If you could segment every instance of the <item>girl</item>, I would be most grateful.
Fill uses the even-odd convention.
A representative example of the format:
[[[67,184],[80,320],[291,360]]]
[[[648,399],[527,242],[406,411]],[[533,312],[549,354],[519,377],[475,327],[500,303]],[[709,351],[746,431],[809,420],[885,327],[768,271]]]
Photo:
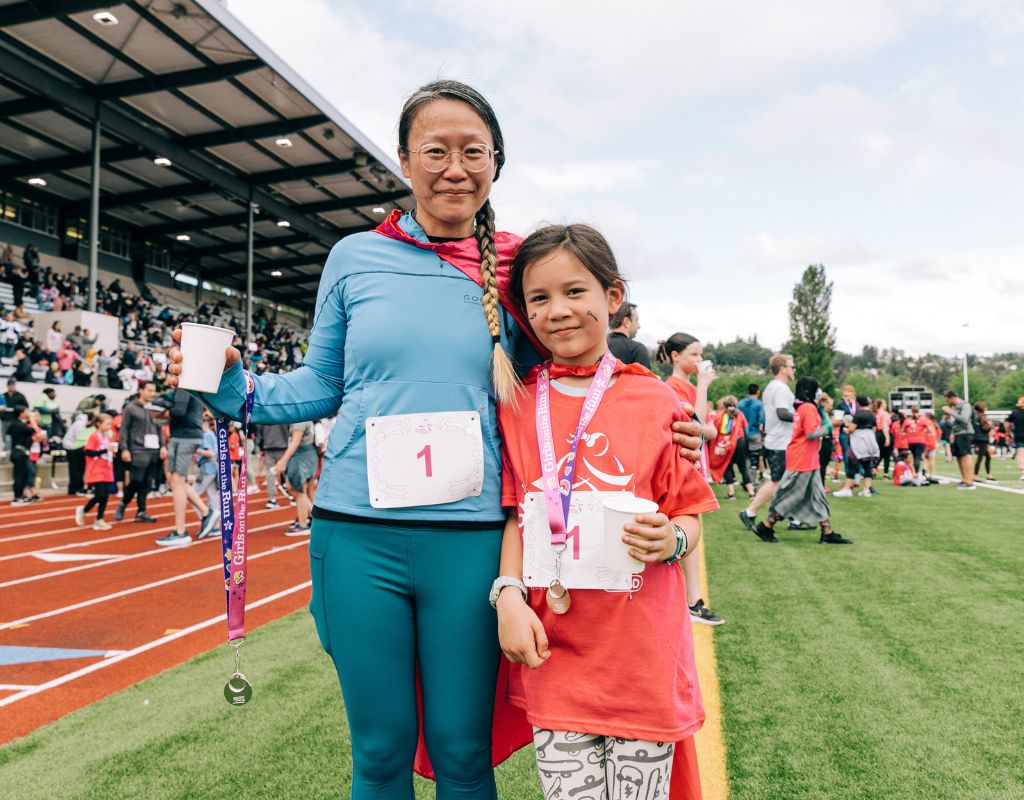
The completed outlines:
[[[294,492],[296,508],[296,519],[286,530],[287,536],[305,536],[310,534],[310,516],[317,482],[315,478],[318,465],[318,453],[314,443],[314,423],[308,422],[291,424],[289,444],[286,450],[271,470],[275,477],[281,474],[285,475]]]
[[[85,525],[86,515],[93,507],[97,507],[97,516],[93,526],[93,530],[109,530],[111,527],[103,518],[108,500],[110,488],[114,481],[114,455],[118,446],[112,437],[112,417],[107,414],[100,414],[95,421],[95,429],[87,440],[84,452],[86,460],[85,481],[94,494],[84,506],[77,508],[75,514],[76,524],[81,527]]]
[[[701,423],[703,436],[709,440],[715,437],[714,427],[706,422],[708,414],[708,388],[717,376],[710,362],[704,361],[701,342],[689,334],[678,332],[659,344],[656,356],[659,363],[671,365],[672,373],[665,382],[677,395],[685,410],[691,407],[697,421]],[[724,624],[725,620],[714,614],[705,604],[700,595],[700,557],[695,554],[684,559],[683,564],[688,605],[693,622],[715,626]],[[705,449],[701,466],[702,474],[707,477],[707,455]],[[697,376],[696,387],[689,381],[692,374]]]
[[[703,725],[703,707],[696,681],[690,625],[682,606],[685,579],[674,563],[695,545],[700,535],[699,514],[718,508],[709,486],[692,466],[678,458],[671,440],[671,422],[683,418],[678,397],[643,366],[621,364],[607,349],[608,317],[623,303],[625,287],[609,245],[595,229],[578,225],[544,227],[526,239],[516,254],[510,277],[513,295],[523,305],[534,333],[552,354],[552,361],[531,369],[516,402],[498,409],[505,450],[501,499],[508,512],[502,546],[500,576],[491,595],[497,609],[501,648],[514,664],[509,683],[509,700],[525,710],[532,725],[543,796],[652,797],[668,791],[675,742],[688,739]],[[656,501],[659,512],[637,515],[620,538],[642,570],[638,575],[607,575],[601,544],[604,533],[601,497],[625,492]],[[684,767],[677,779],[699,786],[689,743],[679,755]],[[548,599],[569,590],[570,606],[563,616]],[[652,430],[637,429],[635,420],[657,421]],[[564,544],[552,547],[552,538],[560,535]],[[549,496],[536,490],[551,485]]]
[[[819,473],[819,440],[827,434],[827,427],[822,423],[819,410],[815,404],[820,390],[817,380],[805,377],[798,380],[794,392],[795,397],[794,406],[795,410],[791,442],[786,451],[786,470],[772,501],[767,520],[756,525],[754,532],[763,542],[778,542],[772,529],[778,521],[787,517],[796,517],[807,523],[820,522],[822,528],[818,543],[837,544],[853,543],[831,529],[830,511]]]
[[[734,500],[736,479],[733,467],[738,467],[745,490],[751,498],[755,494],[753,484],[748,472],[749,458],[745,441],[746,418],[739,412],[737,398],[731,394],[718,400],[717,410],[708,415],[708,424],[716,431],[709,444],[709,469],[712,478],[716,483],[724,480],[727,487],[727,499]]]

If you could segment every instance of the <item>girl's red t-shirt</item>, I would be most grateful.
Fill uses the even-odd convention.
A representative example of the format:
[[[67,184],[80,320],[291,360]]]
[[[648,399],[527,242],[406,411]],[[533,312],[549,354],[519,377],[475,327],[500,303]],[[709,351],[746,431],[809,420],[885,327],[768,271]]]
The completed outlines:
[[[574,589],[571,609],[563,616],[555,615],[546,605],[544,588],[530,589],[529,603],[545,627],[552,655],[537,671],[513,663],[510,673],[508,701],[525,710],[531,724],[546,729],[575,731],[649,741],[679,741],[702,727],[704,711],[697,679],[683,574],[679,566],[656,562],[634,577],[633,593]],[[683,419],[677,395],[652,374],[637,365],[617,366],[617,380],[609,387],[579,445],[573,491],[628,491],[656,502],[668,517],[711,512],[719,507],[710,488],[690,462],[681,458],[671,438],[671,423]],[[504,446],[502,505],[520,511],[526,492],[540,492],[542,476],[536,430],[536,367],[527,377],[515,411],[506,406],[498,408]],[[556,460],[564,464],[585,398],[565,395],[552,388],[550,408]]]
[[[804,402],[798,405],[795,410],[791,440],[786,450],[786,470],[801,472],[814,471],[820,469],[820,441],[807,439],[807,435],[820,427],[821,423],[820,413],[814,403]]]
[[[902,424],[902,428],[907,444],[920,444],[924,445],[926,442],[926,424],[924,418],[909,416],[904,419]]]
[[[674,375],[670,375],[664,383],[674,390],[681,400],[692,405],[696,405],[696,387],[688,381],[681,379]]]
[[[103,456],[86,456],[85,484],[104,483],[114,482],[113,454],[109,452],[108,447],[112,442],[112,438],[96,430],[90,436],[84,449],[91,451],[103,451]]]

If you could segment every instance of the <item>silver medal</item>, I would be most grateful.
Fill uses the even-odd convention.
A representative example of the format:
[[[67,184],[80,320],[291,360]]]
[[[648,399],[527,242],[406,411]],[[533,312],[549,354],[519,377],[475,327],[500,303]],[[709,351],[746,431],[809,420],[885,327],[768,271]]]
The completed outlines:
[[[556,614],[560,615],[564,614],[569,610],[571,603],[571,598],[568,590],[556,579],[551,582],[546,594],[546,601],[549,608]]]
[[[242,705],[248,702],[252,696],[252,686],[245,676],[236,672],[227,682],[224,689],[224,694],[227,701],[232,705]]]

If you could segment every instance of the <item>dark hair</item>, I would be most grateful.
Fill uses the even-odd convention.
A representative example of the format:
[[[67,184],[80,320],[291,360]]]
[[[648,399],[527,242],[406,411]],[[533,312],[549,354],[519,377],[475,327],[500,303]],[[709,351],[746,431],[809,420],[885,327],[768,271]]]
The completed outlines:
[[[510,291],[519,303],[525,307],[523,283],[526,269],[532,264],[557,250],[563,250],[575,257],[598,281],[604,290],[610,288],[618,282],[624,282],[611,247],[601,233],[591,226],[577,223],[569,225],[550,225],[539,229],[523,240],[516,252],[510,270]]]
[[[810,402],[814,402],[816,393],[820,387],[819,383],[814,377],[802,377],[797,380],[794,391],[794,395],[797,401]]]
[[[494,240],[495,226],[493,209],[488,198],[477,212],[475,218],[475,236],[480,254],[482,285],[481,301],[493,344],[492,379],[498,400],[513,402],[520,384],[514,367],[501,345],[501,335],[498,285],[497,281],[498,255]],[[503,136],[494,110],[485,98],[475,89],[459,81],[439,80],[422,86],[407,99],[401,112],[398,129],[399,148],[407,150],[410,131],[420,110],[430,103],[440,99],[450,99],[466,103],[480,116],[492,136],[496,169],[493,180],[497,180],[505,160]]]
[[[752,396],[760,392],[760,388],[758,384],[754,383],[750,383],[752,384],[748,384],[747,390],[747,394]]]
[[[19,404],[13,407],[14,418],[17,419],[24,412],[29,410],[27,406]]]
[[[856,398],[856,402],[858,406],[865,407],[869,405],[870,401],[868,397],[863,395],[858,395]]]
[[[614,330],[622,326],[626,320],[630,319],[637,306],[629,302],[623,302],[617,311],[609,318],[609,328]]]
[[[952,390],[947,390],[943,395],[947,400],[958,396],[957,392]]]
[[[671,364],[671,354],[684,351],[691,344],[700,340],[689,334],[681,332],[677,332],[672,335],[666,340],[659,342],[656,354],[656,360],[661,363],[666,364]]]

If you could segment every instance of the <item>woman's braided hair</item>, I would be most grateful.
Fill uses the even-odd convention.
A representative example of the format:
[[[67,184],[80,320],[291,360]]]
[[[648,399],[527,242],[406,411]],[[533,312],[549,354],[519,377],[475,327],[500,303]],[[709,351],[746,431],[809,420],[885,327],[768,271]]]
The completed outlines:
[[[514,404],[521,385],[513,364],[501,343],[501,320],[497,277],[498,267],[498,254],[494,239],[495,226],[493,209],[488,199],[476,214],[474,231],[480,253],[483,290],[481,300],[488,328],[493,343],[492,364],[492,378],[495,394],[499,401]],[[406,149],[413,122],[420,109],[437,99],[454,99],[469,104],[486,124],[492,136],[496,169],[493,181],[497,180],[505,160],[503,136],[495,113],[486,99],[475,89],[458,81],[440,80],[423,86],[410,96],[403,107],[398,130],[399,145]]]

